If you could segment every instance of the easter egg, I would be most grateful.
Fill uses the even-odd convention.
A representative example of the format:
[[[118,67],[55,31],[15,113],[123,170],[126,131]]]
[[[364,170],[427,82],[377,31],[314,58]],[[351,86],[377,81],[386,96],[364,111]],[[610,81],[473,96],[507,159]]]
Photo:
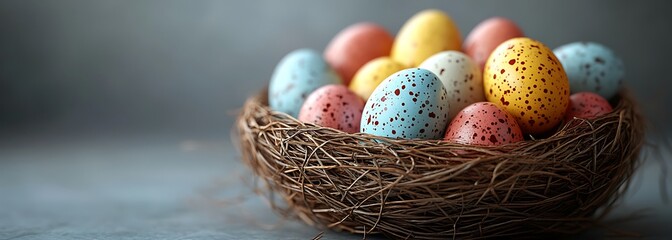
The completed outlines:
[[[611,99],[622,87],[624,75],[624,68],[622,60],[610,49],[598,43],[584,42],[576,42],[556,48],[554,52],[563,66],[569,79],[571,92],[573,93],[584,92],[593,92],[598,94],[607,99]]]
[[[570,89],[566,74],[561,64],[551,50],[542,43],[529,38],[515,38],[506,41],[498,46],[493,52],[486,63],[484,73],[483,80],[486,99],[504,109],[514,117],[525,134],[541,134],[554,128],[562,121],[569,102]]]
[[[366,63],[373,59],[384,56],[389,56],[393,42],[393,36],[389,34],[387,30],[378,24],[365,22],[352,25],[339,32],[331,41],[325,49],[324,56],[326,60],[340,76],[344,84],[348,85],[356,72]]]
[[[412,68],[402,70],[391,75],[378,86],[367,101],[361,118],[360,127],[361,132],[384,137],[411,139],[439,139],[443,136],[448,120],[448,110],[447,93],[441,82],[435,74],[426,69]]]
[[[514,118],[508,113],[494,104],[489,102],[479,102],[468,106],[458,113],[456,117],[451,121],[446,131],[444,140],[465,144],[478,145],[493,146],[522,141],[524,140],[522,131]]]
[[[439,10],[430,9],[420,12],[409,19],[402,27],[395,38],[391,53],[391,58],[403,64],[407,67],[416,67],[426,59],[431,56],[439,52],[449,50],[461,50],[461,37],[458,28],[450,17],[445,13]]]
[[[377,86],[390,75],[405,68],[405,67],[388,57],[380,57],[369,62],[360,68],[354,76],[349,86],[350,90],[354,92],[364,99],[368,99]]]
[[[292,52],[287,55],[279,62],[274,71],[270,82],[268,91],[269,105],[273,110],[283,112],[293,117],[297,117],[301,107],[307,96],[319,87],[329,84],[341,84],[341,79],[325,61],[319,53],[309,49],[300,49]]]
[[[568,122],[575,118],[578,118],[590,120],[612,112],[612,108],[608,101],[601,96],[595,93],[589,92],[581,92],[570,95],[570,105],[567,112],[565,116],[565,122]]]
[[[471,58],[460,52],[451,50],[438,53],[430,57],[420,64],[420,68],[428,69],[436,75],[444,85],[448,94],[447,98],[450,106],[448,116],[451,120],[460,110],[473,103],[486,101],[483,90],[482,74],[479,67],[471,59]]]
[[[340,85],[327,85],[319,88],[309,95],[301,108],[298,119],[301,121],[312,123],[322,126],[336,129],[350,133],[355,133],[359,131],[361,115],[364,105],[364,100],[349,90],[346,86]]]
[[[510,39],[524,36],[523,32],[516,23],[509,19],[501,17],[492,17],[480,23],[468,34],[463,46],[463,51],[475,61],[478,65],[479,69],[483,69],[487,59],[496,47],[503,42]]]

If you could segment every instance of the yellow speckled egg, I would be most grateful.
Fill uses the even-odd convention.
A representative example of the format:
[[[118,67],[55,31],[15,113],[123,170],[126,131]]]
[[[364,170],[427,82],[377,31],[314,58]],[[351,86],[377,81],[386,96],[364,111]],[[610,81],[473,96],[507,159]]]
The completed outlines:
[[[369,97],[380,83],[392,74],[406,68],[403,65],[395,61],[388,57],[379,57],[368,62],[356,72],[349,86],[349,89],[364,99],[368,99]]]
[[[398,33],[392,47],[391,58],[409,67],[416,67],[426,59],[436,53],[449,50],[461,50],[461,36],[458,28],[447,14],[439,10],[429,9],[418,13],[408,20],[402,27]]]
[[[498,105],[514,116],[524,133],[531,134],[540,134],[551,130],[561,122],[569,104],[569,83],[564,69],[552,51],[541,42],[528,38],[515,38],[506,41],[499,45],[492,53],[486,62],[483,79],[485,95],[487,100]]]

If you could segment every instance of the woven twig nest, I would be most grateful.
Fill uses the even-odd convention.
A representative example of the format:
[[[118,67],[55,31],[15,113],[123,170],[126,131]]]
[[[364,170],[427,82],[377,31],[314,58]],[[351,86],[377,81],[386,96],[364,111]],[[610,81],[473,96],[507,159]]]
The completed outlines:
[[[638,154],[643,142],[643,124],[630,97],[623,92],[612,103],[615,107],[612,113],[590,121],[575,119],[571,127],[564,127],[550,137],[494,147],[472,146],[436,141],[390,139],[361,133],[353,134],[301,122],[283,113],[273,111],[267,107],[266,91],[248,99],[239,116],[237,126],[243,161],[267,184],[267,197],[280,196],[287,204],[273,204],[273,208],[284,215],[297,217],[309,224],[356,233],[381,233],[392,238],[431,239],[494,237],[501,236],[538,236],[542,234],[570,234],[585,230],[606,214],[625,190],[638,162]]]

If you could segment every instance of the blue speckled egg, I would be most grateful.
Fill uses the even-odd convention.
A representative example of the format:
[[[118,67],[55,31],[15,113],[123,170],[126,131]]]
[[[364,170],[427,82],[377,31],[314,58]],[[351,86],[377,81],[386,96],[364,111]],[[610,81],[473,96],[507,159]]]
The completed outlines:
[[[435,74],[428,70],[420,68],[412,68],[399,71],[386,78],[374,91],[368,100],[364,109],[360,125],[361,132],[392,138],[417,139],[439,139],[443,137],[448,121],[449,104],[445,87]]]
[[[623,84],[624,72],[623,61],[608,48],[598,43],[586,42],[575,42],[556,48],[553,52],[558,58],[566,72],[570,83],[570,88],[572,93],[583,92],[593,92],[598,94],[607,99],[612,98],[619,90]]]
[[[269,87],[269,106],[274,110],[286,113],[296,118],[307,96],[319,87],[330,84],[342,84],[341,79],[322,57],[322,54],[310,49],[299,49],[290,53],[283,58],[276,67],[272,76]]]

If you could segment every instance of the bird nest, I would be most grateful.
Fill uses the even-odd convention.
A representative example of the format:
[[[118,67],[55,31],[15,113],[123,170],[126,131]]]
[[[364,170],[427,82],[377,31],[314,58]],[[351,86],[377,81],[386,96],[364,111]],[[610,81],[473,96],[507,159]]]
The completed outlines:
[[[272,207],[283,216],[297,217],[310,225],[363,234],[381,233],[390,238],[434,239],[499,237],[506,236],[536,236],[548,234],[573,234],[592,226],[607,214],[627,188],[630,179],[639,162],[638,155],[643,142],[643,122],[630,96],[622,92],[613,101],[614,111],[593,120],[574,119],[551,136],[498,146],[474,146],[438,141],[393,139],[360,133],[352,134],[299,121],[283,113],[271,110],[267,105],[267,93],[264,91],[248,99],[241,111],[237,123],[242,159],[267,187],[264,195],[271,199]],[[274,196],[278,196],[285,202],[278,205]]]

